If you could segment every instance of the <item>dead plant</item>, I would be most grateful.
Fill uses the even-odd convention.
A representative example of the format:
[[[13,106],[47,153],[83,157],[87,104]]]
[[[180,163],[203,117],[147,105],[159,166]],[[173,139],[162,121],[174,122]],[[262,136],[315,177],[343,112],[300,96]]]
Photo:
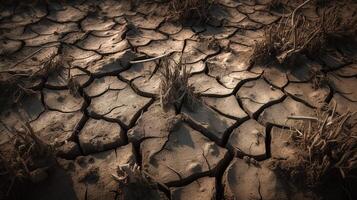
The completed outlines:
[[[357,168],[357,112],[350,112],[340,115],[336,113],[336,103],[333,107],[329,107],[326,111],[318,110],[317,113],[317,118],[304,117],[296,118],[295,119],[301,120],[297,128],[291,129],[292,137],[294,144],[298,147],[300,156],[292,166],[287,171],[303,178],[305,184],[312,187],[318,186],[323,183],[323,179],[331,175],[334,170],[338,170],[340,176],[344,179],[349,176],[351,172]]]
[[[179,109],[182,105],[184,103],[189,106],[195,104],[196,98],[193,92],[193,86],[189,85],[188,81],[190,74],[186,68],[186,65],[182,61],[182,59],[177,63],[173,61],[166,57],[159,60],[159,68],[162,76],[161,80],[160,89],[160,101],[163,108],[166,109],[172,106],[174,106]]]
[[[183,20],[190,19],[196,17],[200,18],[198,19],[203,19],[207,18],[208,14],[209,7],[213,4],[215,0],[171,0],[169,1],[169,5],[171,12],[171,18]]]
[[[0,105],[9,105],[9,103],[16,103],[25,95],[29,95],[34,93],[34,89],[36,85],[36,82],[41,81],[41,79],[47,77],[51,73],[57,73],[62,68],[63,64],[63,58],[59,55],[57,55],[48,57],[40,70],[31,74],[22,74],[6,72],[0,72]]]
[[[287,3],[286,0],[271,0],[268,4],[269,11],[270,10],[279,10],[283,9],[284,5]]]
[[[165,199],[159,191],[158,186],[159,185],[167,190],[169,190],[167,186],[161,183],[154,181],[152,177],[146,172],[141,170],[139,166],[135,163],[133,164],[124,164],[117,167],[117,174],[112,174],[113,178],[119,183],[120,192],[119,190],[119,199],[144,199],[142,198],[149,199]]]
[[[2,191],[5,197],[11,196],[12,190],[16,183],[20,184],[29,181],[36,183],[44,180],[47,176],[46,170],[54,163],[52,151],[52,148],[36,136],[31,127],[28,123],[24,123],[20,130],[12,129],[7,127],[10,133],[13,133],[11,140],[7,143],[0,146],[0,167],[3,171],[0,176],[1,176],[0,184],[7,186],[0,189],[7,191]]]
[[[310,57],[314,57],[320,53],[322,49],[328,45],[330,38],[337,36],[351,35],[356,34],[357,20],[352,17],[345,17],[343,14],[343,6],[335,5],[324,9],[323,16],[316,20],[308,20],[306,17],[299,13],[299,9],[300,9],[312,0],[307,0],[297,7],[288,17],[284,17],[277,23],[268,26],[265,30],[265,39],[254,46],[252,57],[252,61],[258,63],[263,63],[264,64],[272,60],[276,60],[280,63],[284,63],[287,61],[293,61],[296,54],[304,54]]]

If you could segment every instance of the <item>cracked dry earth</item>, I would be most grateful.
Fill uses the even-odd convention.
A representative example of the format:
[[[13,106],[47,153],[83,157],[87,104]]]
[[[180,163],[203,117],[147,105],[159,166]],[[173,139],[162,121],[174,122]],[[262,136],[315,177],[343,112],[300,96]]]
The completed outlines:
[[[338,113],[357,110],[357,65],[345,58],[356,57],[357,49],[349,44],[340,45],[313,61],[304,56],[300,66],[249,66],[249,58],[255,42],[262,39],[264,27],[277,21],[285,15],[267,9],[268,0],[247,1],[221,0],[208,11],[212,17],[204,24],[198,24],[193,21],[185,23],[170,23],[161,16],[169,8],[163,3],[140,3],[135,9],[126,1],[78,1],[36,6],[21,5],[1,6],[0,31],[1,70],[17,74],[30,74],[41,70],[45,61],[59,54],[66,62],[60,70],[51,73],[42,79],[27,83],[35,92],[1,113],[2,133],[8,130],[3,126],[20,127],[19,119],[27,121],[42,140],[57,147],[58,164],[63,168],[52,173],[45,183],[34,189],[31,194],[37,199],[118,199],[119,184],[111,177],[119,164],[136,163],[157,181],[167,186],[170,191],[163,191],[169,199],[262,199],[266,200],[283,199],[310,199],[302,192],[290,190],[284,179],[273,172],[268,166],[271,159],[291,159],[297,150],[288,145],[289,134],[284,127],[294,127],[296,123],[286,118],[291,115],[315,116],[314,109],[320,107],[325,103],[336,102]],[[156,61],[130,65],[130,60],[137,60],[143,56],[154,57],[169,52],[174,57],[182,56],[191,74],[189,82],[203,99],[194,109],[184,105],[180,110],[162,111],[158,98],[161,74]],[[323,87],[317,89],[313,83],[316,72],[324,73],[331,81]],[[321,15],[317,9],[307,6],[301,12],[309,19],[314,19]],[[80,85],[76,93],[69,89],[69,77]],[[243,160],[246,155],[258,161],[259,166],[252,165]],[[12,139],[6,134],[1,134],[1,145]]]

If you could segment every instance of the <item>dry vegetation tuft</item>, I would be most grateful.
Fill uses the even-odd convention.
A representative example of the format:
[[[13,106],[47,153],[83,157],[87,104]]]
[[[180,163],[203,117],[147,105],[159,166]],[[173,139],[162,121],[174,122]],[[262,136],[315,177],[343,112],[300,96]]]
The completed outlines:
[[[20,130],[15,130],[7,128],[12,135],[11,137],[11,141],[1,145],[0,152],[0,169],[2,170],[0,173],[0,189],[3,197],[10,197],[12,194],[12,189],[19,183],[24,183],[30,181],[34,183],[40,182],[47,178],[47,170],[53,163],[53,152],[52,148],[37,137],[28,123],[24,123]]]
[[[357,33],[357,20],[347,16],[344,16],[344,10],[346,5],[334,4],[324,8],[322,16],[316,20],[310,20],[301,14],[299,12],[301,8],[308,4],[312,0],[307,0],[296,8],[288,17],[283,17],[279,23],[272,24],[265,29],[265,38],[263,41],[256,43],[255,47],[253,50],[252,61],[259,64],[265,64],[273,60],[277,60],[281,63],[288,61],[293,61],[294,56],[297,54],[304,54],[310,57],[313,57],[320,53],[323,48],[327,46],[331,38],[338,36],[350,37]],[[282,6],[281,1],[272,1],[275,2],[272,6]]]
[[[161,58],[159,65],[162,76],[160,88],[160,99],[162,107],[165,109],[169,108],[170,106],[174,106],[179,109],[184,102],[187,105],[192,105],[196,98],[193,92],[193,87],[189,85],[188,80],[190,75],[186,68],[186,65],[180,60],[177,64],[174,60],[169,60],[169,58]]]
[[[185,20],[187,19],[194,18],[198,17],[199,19],[203,19],[207,18],[208,14],[209,7],[213,4],[215,0],[170,0],[169,2],[172,18],[177,19]]]
[[[31,74],[21,74],[6,72],[0,72],[0,105],[8,105],[8,103],[17,103],[24,95],[28,94],[32,94],[34,93],[33,89],[37,81],[41,81],[41,79],[47,77],[50,73],[57,72],[63,67],[63,59],[60,55],[56,55],[48,58],[46,62],[44,63],[42,68],[38,71]]]
[[[141,170],[137,164],[125,164],[117,167],[117,174],[112,175],[114,179],[118,182],[121,188],[119,192],[119,199],[164,199],[163,194],[159,192],[158,183],[152,180],[151,176],[146,172]],[[159,184],[163,187],[168,190],[168,188],[163,184]]]
[[[283,5],[287,3],[286,0],[271,0],[268,4],[268,8],[271,10],[279,10],[283,8],[285,6]]]
[[[289,173],[292,180],[301,182],[301,181],[311,187],[315,187],[323,184],[325,179],[330,177],[333,174],[338,174],[344,179],[351,176],[351,172],[357,169],[357,112],[350,112],[340,115],[335,112],[336,108],[336,104],[334,107],[324,111],[317,111],[317,117],[315,121],[307,118],[302,120],[298,127],[291,130],[294,143],[300,151],[299,152],[299,157],[293,162],[281,161],[281,168]]]

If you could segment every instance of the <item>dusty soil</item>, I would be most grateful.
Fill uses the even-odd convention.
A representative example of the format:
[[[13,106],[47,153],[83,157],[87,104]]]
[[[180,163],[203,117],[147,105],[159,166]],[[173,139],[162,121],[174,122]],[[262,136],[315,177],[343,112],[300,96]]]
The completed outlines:
[[[105,0],[101,1],[74,1],[35,5],[27,4],[0,5],[0,71],[11,75],[32,74],[42,70],[44,63],[58,54],[64,62],[61,68],[37,79],[25,82],[25,87],[35,91],[12,105],[1,105],[0,146],[4,146],[12,141],[13,134],[8,130],[21,128],[21,121],[27,121],[40,139],[56,148],[57,165],[48,170],[48,178],[42,182],[29,185],[14,196],[21,199],[122,199],[123,190],[112,176],[119,165],[137,163],[151,178],[165,187],[159,187],[159,194],[143,193],[139,199],[262,199],[266,200],[285,199],[357,199],[356,191],[351,191],[356,185],[329,185],[320,193],[315,193],[305,188],[295,187],[283,176],[270,168],[270,162],[279,159],[295,159],[298,151],[293,145],[286,145],[289,141],[289,128],[296,126],[296,121],[286,119],[292,115],[315,116],[315,109],[332,102],[337,102],[337,112],[357,111],[357,45],[353,39],[338,43],[314,59],[301,56],[299,64],[292,66],[273,64],[266,66],[251,65],[250,56],[255,43],[263,38],[263,28],[285,16],[284,12],[269,9],[269,0],[250,1],[220,0],[208,10],[210,18],[202,24],[192,19],[182,23],[167,21],[164,16],[168,9],[167,5],[159,2],[134,4],[124,1]],[[161,76],[158,63],[154,61],[130,65],[131,60],[159,56],[169,52],[173,58],[182,56],[191,74],[188,82],[201,97],[200,103],[194,107],[184,105],[179,110],[169,109],[164,112],[160,105],[159,98]],[[302,8],[302,13],[309,21],[321,17],[321,10],[310,4]],[[316,87],[317,74],[329,78],[321,87]],[[294,9],[287,6],[285,12],[290,12]],[[356,4],[351,4],[350,9],[356,10]],[[77,87],[72,87],[71,81],[75,81]]]

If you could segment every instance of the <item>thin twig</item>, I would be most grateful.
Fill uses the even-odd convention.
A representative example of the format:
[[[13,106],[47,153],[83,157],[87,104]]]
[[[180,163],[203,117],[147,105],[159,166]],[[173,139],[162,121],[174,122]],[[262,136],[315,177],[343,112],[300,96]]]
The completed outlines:
[[[21,60],[15,63],[8,68],[11,69],[15,67],[19,64],[27,60],[36,54],[44,49],[54,47],[60,45],[60,43],[54,43],[56,44],[47,45],[49,46],[44,46],[37,50],[32,53]],[[7,73],[12,72],[11,70],[8,70],[4,71],[0,71],[0,73]]]
[[[295,115],[297,116],[290,116],[286,117],[289,119],[296,120],[310,120],[316,121],[320,120],[316,117],[304,116],[299,116]]]
[[[142,60],[130,61],[130,64],[134,64],[148,62],[156,60],[167,56],[171,54],[172,53],[174,52],[169,52],[167,53],[166,53],[162,55],[155,57],[147,59]]]

